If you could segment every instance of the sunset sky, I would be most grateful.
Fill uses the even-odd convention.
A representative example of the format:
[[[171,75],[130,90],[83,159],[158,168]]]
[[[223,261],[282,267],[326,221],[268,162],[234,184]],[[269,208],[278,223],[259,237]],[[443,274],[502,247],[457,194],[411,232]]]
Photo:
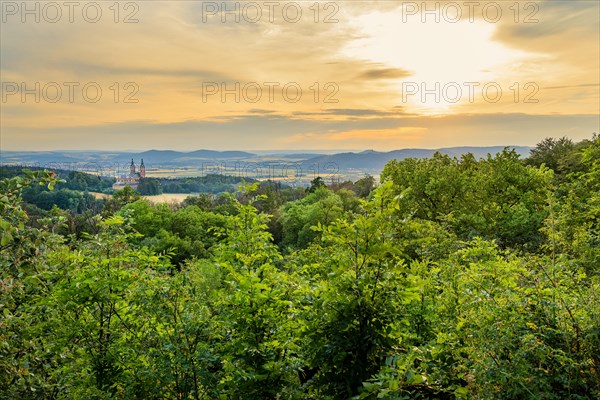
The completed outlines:
[[[320,149],[343,150],[429,148],[469,145],[534,145],[545,137],[568,136],[578,141],[600,131],[600,2],[596,0],[496,1],[458,2],[352,1],[322,2],[255,2],[147,1],[119,2],[116,8],[113,1],[78,2],[70,8],[62,2],[1,1],[0,66],[2,89],[0,120],[2,150],[86,149],[90,150],[205,149],[230,150]]]

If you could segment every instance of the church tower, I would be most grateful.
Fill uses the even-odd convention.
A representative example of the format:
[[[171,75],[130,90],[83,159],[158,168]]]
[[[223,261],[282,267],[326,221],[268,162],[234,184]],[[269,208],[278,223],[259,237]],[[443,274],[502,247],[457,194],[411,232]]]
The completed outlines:
[[[134,175],[136,173],[136,169],[133,159],[131,160],[130,169],[130,175]]]
[[[140,170],[140,177],[143,178],[145,177],[146,173],[145,166],[143,160],[144,159],[141,159]]]

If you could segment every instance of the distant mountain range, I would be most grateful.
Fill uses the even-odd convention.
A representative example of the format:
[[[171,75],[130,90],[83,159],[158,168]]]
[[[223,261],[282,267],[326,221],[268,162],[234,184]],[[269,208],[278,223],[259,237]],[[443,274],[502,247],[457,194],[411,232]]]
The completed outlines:
[[[380,152],[369,150],[358,153],[343,153],[317,156],[304,161],[303,165],[317,164],[323,166],[329,164],[334,164],[340,169],[353,169],[382,170],[387,162],[394,159],[401,160],[408,158],[427,158],[432,156],[437,152],[454,157],[459,157],[465,154],[471,153],[477,158],[485,158],[489,154],[495,155],[503,150],[505,146],[493,146],[491,147],[458,147],[434,149],[408,149],[396,150],[388,152]],[[529,155],[531,148],[523,146],[508,146],[514,149],[522,157],[526,157]]]
[[[182,152],[167,150],[151,150],[133,155],[131,156],[135,159],[143,158],[154,163],[180,163],[187,164],[196,160],[233,159],[245,159],[255,157],[257,156],[251,153],[240,151],[224,151],[202,150],[198,150],[190,152]]]
[[[501,152],[504,146],[493,146],[489,147],[457,147],[434,149],[404,149],[387,152],[380,152],[371,150],[324,155],[311,153],[287,154],[257,154],[241,151],[225,151],[199,150],[188,152],[184,152],[169,150],[151,150],[137,153],[129,152],[85,151],[52,151],[42,152],[0,151],[0,162],[6,164],[22,164],[46,166],[69,163],[75,164],[90,163],[99,163],[103,164],[116,163],[122,164],[129,162],[133,158],[137,165],[143,158],[147,166],[172,166],[176,167],[191,166],[200,166],[208,160],[215,161],[267,162],[278,160],[289,163],[297,163],[308,168],[312,165],[324,166],[330,164],[336,165],[339,170],[361,170],[378,171],[382,169],[387,162],[393,159],[420,158],[430,157],[436,152],[456,157],[471,153],[477,158],[481,158]],[[531,148],[523,146],[509,146],[523,157],[528,157]]]

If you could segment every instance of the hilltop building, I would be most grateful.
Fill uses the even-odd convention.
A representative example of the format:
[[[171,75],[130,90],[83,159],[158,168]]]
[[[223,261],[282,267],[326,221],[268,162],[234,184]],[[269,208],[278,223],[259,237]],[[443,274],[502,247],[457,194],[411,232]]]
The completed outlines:
[[[136,189],[139,183],[139,179],[146,177],[146,172],[144,162],[142,158],[138,173],[136,170],[136,166],[132,158],[130,166],[129,174],[123,174],[115,176],[116,181],[113,185],[113,189],[119,190],[123,189],[127,184],[134,189]]]

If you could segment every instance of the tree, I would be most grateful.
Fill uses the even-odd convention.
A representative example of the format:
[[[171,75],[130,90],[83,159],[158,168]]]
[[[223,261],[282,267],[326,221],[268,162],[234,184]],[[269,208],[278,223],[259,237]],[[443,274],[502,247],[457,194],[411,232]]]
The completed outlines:
[[[223,270],[224,287],[220,295],[219,308],[228,311],[220,323],[223,330],[224,342],[222,387],[227,398],[246,398],[265,399],[291,396],[290,389],[297,385],[297,369],[294,355],[297,351],[294,334],[298,328],[298,321],[293,317],[297,312],[291,298],[291,287],[285,274],[275,266],[282,259],[267,230],[267,215],[257,213],[252,201],[245,206],[236,201],[237,214],[228,218],[226,239],[219,244],[216,259]],[[256,191],[257,185],[246,187],[246,194]]]
[[[280,220],[283,232],[282,244],[285,246],[305,247],[314,240],[319,237],[319,233],[311,228],[319,224],[328,225],[342,215],[343,209],[343,204],[340,196],[325,188],[320,188],[302,199],[297,201],[286,203],[283,208]]]
[[[574,150],[575,146],[572,140],[565,137],[559,139],[547,138],[537,144],[535,148],[531,150],[530,155],[526,160],[527,164],[537,166],[544,165],[557,173],[563,172],[561,162]]]
[[[370,175],[368,175],[355,182],[354,186],[354,190],[357,196],[361,198],[367,198],[371,192],[375,189],[375,179]]]
[[[138,193],[144,196],[158,195],[162,193],[162,189],[159,180],[155,178],[141,178],[138,185],[137,190]]]
[[[329,261],[323,267],[317,281],[306,295],[307,350],[310,367],[319,369],[312,382],[317,397],[330,396],[341,399],[357,395],[364,382],[378,371],[386,357],[401,342],[400,338],[405,334],[405,306],[416,297],[415,289],[407,276],[407,270],[391,240],[394,204],[388,197],[391,193],[388,189],[390,185],[386,185],[377,192],[375,203],[365,205],[366,213],[355,216],[351,221],[340,219],[328,226],[320,225],[315,229],[323,232],[323,240],[326,244],[322,258]]]
[[[214,206],[215,200],[215,195],[208,193],[201,193],[198,195],[190,196],[186,197],[182,203],[183,207],[191,206],[195,206],[199,207],[202,211],[211,211]]]
[[[518,154],[513,150],[506,149],[493,157],[489,154],[486,159],[477,160],[470,154],[459,159],[436,153],[432,159],[408,159],[400,161],[392,161],[386,165],[382,174],[382,182],[391,181],[400,200],[400,212],[402,216],[432,221],[450,229],[461,238],[467,240],[479,236],[489,239],[495,239],[503,246],[519,246],[538,247],[542,244],[543,236],[539,231],[547,215],[546,202],[550,193],[552,177],[551,171],[525,166],[520,162]]]
[[[64,219],[48,220],[51,226],[33,227],[29,225],[29,218],[22,207],[22,191],[35,185],[46,186],[51,190],[58,181],[55,174],[47,171],[34,171],[24,170],[24,175],[18,176],[0,181],[0,352],[0,397],[11,399],[28,399],[39,398],[40,393],[53,393],[58,387],[55,370],[58,366],[57,360],[53,355],[51,346],[40,333],[52,315],[43,304],[43,300],[47,297],[56,276],[60,276],[62,272],[53,259],[53,251],[63,249],[63,240],[59,235],[53,234],[52,230],[63,223]]]
[[[596,275],[600,269],[600,224],[600,195],[600,161],[600,137],[595,137],[587,146],[581,149],[581,164],[579,170],[568,174],[558,187],[551,199],[551,214],[542,230],[548,238],[549,245],[547,250],[555,254],[568,254],[578,263],[584,266],[587,273]]]
[[[326,185],[322,177],[318,176],[319,177],[315,177],[310,183],[310,187],[306,190],[310,193],[312,193],[321,188],[325,188],[327,186]]]
[[[165,203],[156,204],[156,205],[145,199],[140,199],[123,205],[117,214],[131,219],[131,226],[138,232],[147,237],[155,236],[161,229],[165,229],[170,230],[173,223],[173,213]]]
[[[126,185],[123,189],[115,192],[111,198],[106,201],[103,212],[104,215],[111,215],[119,210],[126,204],[133,203],[141,198],[140,194],[128,185]]]
[[[127,338],[128,363],[137,373],[129,377],[130,381],[122,385],[123,398],[158,399],[170,398],[177,399],[191,399],[218,398],[223,392],[219,384],[224,375],[221,363],[223,340],[219,315],[219,292],[222,286],[222,279],[220,267],[214,263],[203,260],[186,263],[177,274],[147,274],[139,275],[133,285],[129,299],[133,314],[131,322],[137,324],[135,330],[128,332]]]

